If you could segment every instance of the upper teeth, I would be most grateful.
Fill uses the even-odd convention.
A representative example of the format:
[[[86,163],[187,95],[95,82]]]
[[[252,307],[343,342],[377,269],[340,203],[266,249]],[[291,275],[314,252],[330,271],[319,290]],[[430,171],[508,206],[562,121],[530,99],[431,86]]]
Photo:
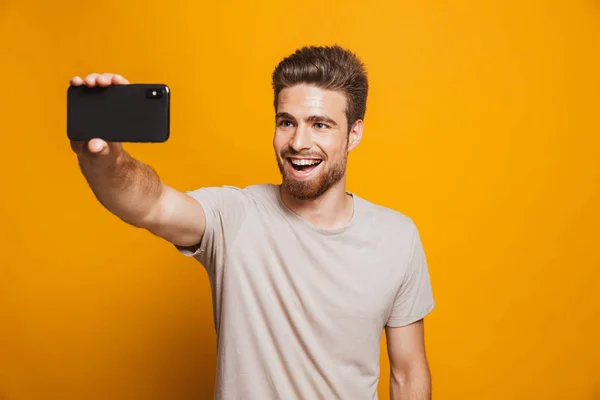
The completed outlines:
[[[291,162],[295,165],[311,165],[316,164],[320,162],[320,160],[310,159],[292,159]]]

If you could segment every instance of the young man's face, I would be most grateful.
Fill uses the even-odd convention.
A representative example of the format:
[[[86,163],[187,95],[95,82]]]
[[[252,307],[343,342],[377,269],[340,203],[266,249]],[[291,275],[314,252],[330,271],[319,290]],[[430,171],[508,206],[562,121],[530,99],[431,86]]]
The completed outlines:
[[[348,152],[357,146],[362,134],[362,121],[355,122],[349,134],[346,117],[346,99],[343,93],[323,89],[310,85],[302,84],[281,90],[277,104],[276,127],[273,143],[279,168],[283,179],[283,185],[291,195],[299,199],[313,199],[318,197],[345,177]]]

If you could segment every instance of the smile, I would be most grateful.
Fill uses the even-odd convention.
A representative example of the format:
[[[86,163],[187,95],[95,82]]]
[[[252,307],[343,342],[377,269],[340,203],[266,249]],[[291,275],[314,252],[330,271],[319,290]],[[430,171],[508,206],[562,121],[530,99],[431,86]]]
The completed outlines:
[[[308,177],[311,173],[313,171],[322,163],[322,159],[298,158],[287,158],[287,162],[291,171],[295,177],[300,178],[304,178]]]

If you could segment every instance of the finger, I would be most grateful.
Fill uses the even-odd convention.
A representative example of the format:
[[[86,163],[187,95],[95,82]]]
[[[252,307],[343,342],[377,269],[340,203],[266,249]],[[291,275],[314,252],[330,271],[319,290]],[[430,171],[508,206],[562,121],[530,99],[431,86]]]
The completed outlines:
[[[92,154],[103,155],[107,154],[109,150],[107,143],[103,140],[99,139],[93,139],[89,141],[88,145],[88,149]]]
[[[96,81],[97,85],[103,87],[108,86],[112,84],[112,79],[114,74],[106,73],[99,75],[96,79]]]
[[[122,76],[118,74],[114,74],[112,77],[112,83],[116,85],[124,85],[129,84],[129,81]]]
[[[96,86],[96,81],[99,75],[100,74],[94,73],[87,75],[86,78],[85,77],[84,82],[87,86],[92,87]]]
[[[74,86],[79,86],[83,84],[84,82],[82,78],[78,76],[75,76],[70,80],[70,84]]]

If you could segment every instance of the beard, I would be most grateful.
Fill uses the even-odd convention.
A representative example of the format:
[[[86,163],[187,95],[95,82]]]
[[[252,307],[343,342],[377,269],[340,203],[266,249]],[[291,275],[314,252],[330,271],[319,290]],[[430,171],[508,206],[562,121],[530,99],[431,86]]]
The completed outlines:
[[[332,165],[326,164],[324,159],[318,168],[321,167],[319,174],[308,180],[297,180],[290,172],[287,165],[287,157],[292,154],[299,155],[289,149],[281,156],[276,157],[278,166],[282,177],[282,186],[295,198],[301,200],[310,200],[318,198],[344,177],[346,171],[347,159],[347,154],[340,160]]]

